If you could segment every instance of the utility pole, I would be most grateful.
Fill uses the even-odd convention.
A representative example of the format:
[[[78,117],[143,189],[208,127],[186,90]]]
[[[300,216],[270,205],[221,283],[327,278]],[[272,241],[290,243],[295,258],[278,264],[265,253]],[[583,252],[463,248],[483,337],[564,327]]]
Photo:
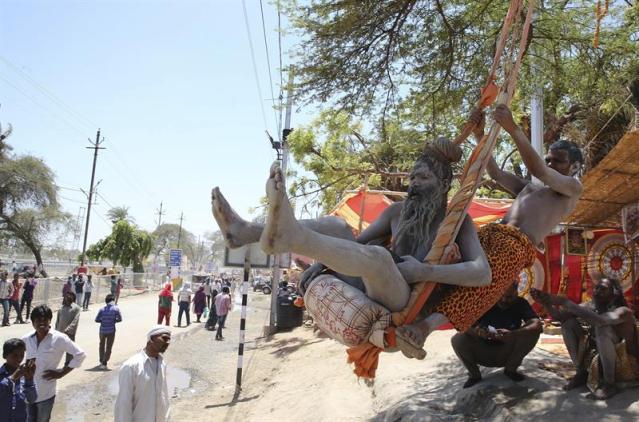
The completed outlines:
[[[165,216],[165,211],[163,211],[163,202],[161,202],[159,209],[156,213],[158,216],[158,222],[157,227],[161,226],[162,218],[164,214]]]
[[[285,123],[282,133],[282,142],[281,167],[283,176],[285,179],[288,165],[288,155],[289,149],[287,143],[288,135],[292,132],[291,123],[291,119],[293,99],[293,89],[294,69],[292,65],[289,71],[289,75],[287,99],[285,119]],[[284,255],[280,254],[275,256],[273,270],[271,297],[271,308],[269,324],[269,329],[271,333],[275,332],[275,326],[277,310],[277,302],[279,285],[281,269],[280,268]]]
[[[181,249],[180,248],[181,237],[183,218],[184,220],[183,213],[182,211],[180,218],[179,230],[178,237],[177,245],[177,249]]]
[[[93,149],[94,153],[90,186],[87,209],[85,228],[82,252],[81,266],[84,266],[86,259],[86,250],[88,235],[92,202],[94,190],[95,173],[98,154],[98,151],[106,148],[99,146],[104,142],[104,138],[100,139],[100,129],[98,129],[95,143],[89,139],[90,144],[91,142],[92,147],[85,147],[88,149]]]

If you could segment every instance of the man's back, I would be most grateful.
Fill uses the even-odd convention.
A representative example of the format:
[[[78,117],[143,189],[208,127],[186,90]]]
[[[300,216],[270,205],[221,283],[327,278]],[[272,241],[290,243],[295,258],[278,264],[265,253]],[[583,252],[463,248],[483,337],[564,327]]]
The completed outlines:
[[[100,334],[108,334],[116,332],[116,323],[122,321],[121,313],[117,305],[110,303],[105,306],[101,308],[96,317],[95,321],[100,323]]]

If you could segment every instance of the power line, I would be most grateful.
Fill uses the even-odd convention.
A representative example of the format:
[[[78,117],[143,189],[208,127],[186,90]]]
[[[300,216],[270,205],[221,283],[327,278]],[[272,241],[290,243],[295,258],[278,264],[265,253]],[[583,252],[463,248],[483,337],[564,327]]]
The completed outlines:
[[[109,203],[103,195],[96,191],[96,195],[102,199],[106,204],[108,206],[111,208],[115,208],[114,206]]]
[[[263,36],[265,48],[267,64],[269,78],[271,97],[275,122],[277,128],[278,134],[278,138],[281,142],[281,137],[280,130],[277,119],[277,108],[274,95],[272,74],[271,70],[270,57],[266,33],[266,28],[264,15],[263,4],[262,0],[260,0],[260,9],[261,17],[263,32]]]
[[[247,33],[249,44],[250,52],[254,73],[256,83],[258,92],[258,98],[263,119],[265,129],[269,128],[268,127],[265,110],[264,108],[261,91],[261,87],[258,74],[251,34],[245,0],[242,0],[243,9],[245,25]]]
[[[282,134],[282,126],[283,104],[283,71],[282,48],[282,38],[281,15],[281,9],[280,0],[277,0],[276,5],[277,5],[278,27],[278,45],[279,67],[280,84],[279,101],[279,112],[278,129],[278,133]]]
[[[21,69],[16,65],[0,55],[0,61],[4,62],[8,66],[23,77],[28,82],[44,95],[63,109],[81,123],[92,129],[100,125],[96,123],[78,113],[65,103],[52,92]]]
[[[28,94],[19,87],[0,75],[0,80],[3,80],[6,84],[10,86],[27,98],[37,106],[54,117],[67,125],[67,126],[83,136],[87,136],[88,132],[80,129],[70,122],[65,118],[55,113],[48,108],[39,103],[34,97]]]
[[[77,121],[92,128],[99,125],[90,120],[90,119],[74,110],[56,95],[17,66],[5,58],[0,55],[0,60],[17,73],[62,110],[71,116]],[[80,129],[63,117],[56,114],[46,107],[41,104],[34,98],[6,79],[0,76],[4,81],[30,100],[43,109],[62,121],[77,132],[87,137],[87,132]],[[111,140],[110,145],[113,151],[119,158],[126,170],[125,175],[128,171],[135,172],[133,167],[128,165],[114,143]],[[155,203],[155,199],[150,196],[145,188],[140,185],[140,189],[134,188],[149,198]],[[135,182],[126,181],[132,186]],[[116,173],[121,173],[116,168]]]
[[[80,204],[86,204],[86,201],[82,201],[74,199],[69,198],[58,194],[57,196],[60,198],[65,199],[63,200],[67,201]]]

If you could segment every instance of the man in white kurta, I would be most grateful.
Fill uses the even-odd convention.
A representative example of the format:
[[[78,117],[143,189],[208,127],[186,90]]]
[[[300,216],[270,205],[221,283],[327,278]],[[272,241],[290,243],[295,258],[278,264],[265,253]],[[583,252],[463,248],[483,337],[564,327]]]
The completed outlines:
[[[162,354],[170,345],[171,333],[168,327],[159,325],[150,330],[147,336],[147,345],[142,351],[130,358],[121,366],[119,374],[119,390],[115,405],[114,418],[115,422],[162,422],[169,421],[170,413],[169,396],[166,375],[166,366],[162,358]]]

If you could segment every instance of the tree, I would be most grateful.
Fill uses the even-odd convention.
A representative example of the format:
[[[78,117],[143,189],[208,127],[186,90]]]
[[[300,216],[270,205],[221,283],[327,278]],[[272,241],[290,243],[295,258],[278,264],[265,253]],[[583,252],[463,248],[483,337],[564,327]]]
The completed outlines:
[[[43,276],[46,276],[42,258],[42,249],[48,234],[55,230],[59,225],[68,223],[71,216],[61,211],[57,200],[57,191],[52,170],[40,159],[32,156],[20,156],[16,157],[8,154],[9,148],[5,141],[11,130],[3,132],[0,130],[0,230],[7,232],[16,238],[31,251]]]
[[[171,249],[176,249],[178,245],[178,237],[180,240],[180,249],[182,249],[187,257],[192,258],[197,255],[197,249],[198,247],[196,237],[189,231],[182,227],[180,235],[180,227],[178,224],[164,223],[156,228],[156,229],[152,234],[154,241],[153,251],[156,256],[165,255],[165,260],[168,265],[168,251]]]
[[[153,248],[153,239],[149,233],[124,220],[116,222],[113,226],[111,234],[92,245],[86,251],[87,255],[90,259],[99,261],[105,258],[109,259],[114,266],[120,265],[124,268],[132,266],[134,272],[139,273],[144,271],[143,262],[150,254]]]
[[[126,221],[130,223],[134,223],[135,219],[129,214],[129,207],[123,206],[117,206],[119,207],[114,207],[108,210],[106,216],[113,224],[117,223],[119,221]]]
[[[365,137],[360,133],[364,125],[345,112],[323,111],[309,126],[296,129],[289,137],[289,146],[294,158],[307,171],[316,177],[303,176],[295,180],[291,185],[290,192],[293,197],[305,196],[310,198],[305,205],[320,205],[327,211],[334,207],[341,199],[345,190],[352,189],[365,185],[370,189],[402,191],[406,189],[404,180],[419,155],[424,144],[424,136],[414,129],[407,129],[390,122],[383,131],[378,127],[373,128]]]
[[[296,90],[304,100],[362,117],[370,122],[378,122],[376,137],[383,140],[391,139],[385,132],[390,122],[419,131],[427,138],[453,135],[476,101],[479,89],[484,83],[508,4],[491,0],[466,1],[458,0],[421,2],[414,0],[363,1],[359,2],[319,0],[303,4],[290,0],[287,4],[287,13],[302,42],[296,48]],[[543,88],[547,128],[558,124],[559,133],[567,124],[566,135],[587,148],[589,167],[593,166],[614,145],[628,125],[633,112],[629,103],[594,141],[590,142],[619,107],[627,94],[623,87],[639,73],[639,3],[620,0],[612,1],[600,35],[601,48],[593,47],[593,13],[592,1],[544,1],[538,8],[519,80],[519,89],[513,105],[516,116],[525,118],[527,105],[536,86]],[[566,121],[561,121],[576,105],[580,109]]]

